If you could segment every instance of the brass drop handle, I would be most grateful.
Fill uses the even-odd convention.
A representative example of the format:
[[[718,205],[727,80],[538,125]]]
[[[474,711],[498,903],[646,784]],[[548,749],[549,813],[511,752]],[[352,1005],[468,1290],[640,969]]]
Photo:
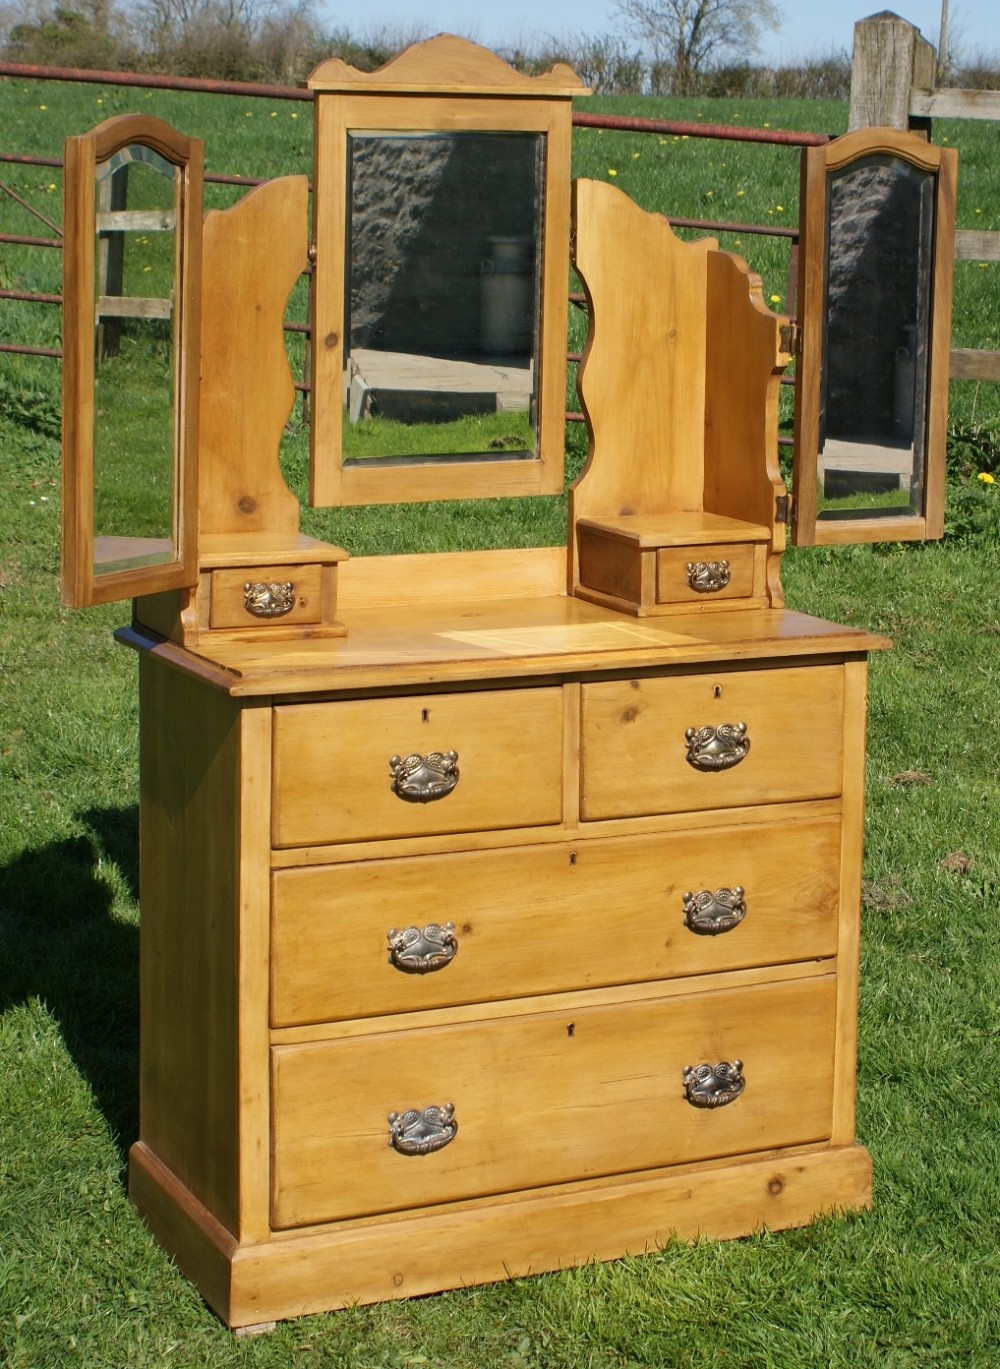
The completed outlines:
[[[682,896],[685,925],[695,934],[712,936],[731,931],[745,918],[747,911],[744,887],[736,886],[732,888],[725,887],[712,891],[705,889],[694,892],[685,892]]]
[[[401,972],[411,974],[424,974],[444,969],[452,960],[457,952],[458,944],[453,921],[442,925],[432,923],[421,929],[413,925],[402,930],[388,929],[387,936],[389,947],[389,963]]]
[[[448,1103],[441,1106],[428,1106],[422,1110],[410,1109],[400,1114],[394,1111],[388,1115],[390,1146],[399,1153],[408,1156],[421,1156],[441,1150],[452,1141],[457,1133],[458,1123],[454,1116],[454,1104]]]
[[[687,582],[689,589],[697,593],[711,594],[719,592],[729,584],[731,579],[730,561],[724,559],[719,561],[687,563]]]
[[[713,772],[729,769],[740,763],[749,752],[750,746],[746,722],[734,723],[724,723],[717,726],[703,726],[697,729],[689,727],[685,733],[687,748],[687,762],[701,772]]]
[[[425,755],[411,754],[404,757],[394,756],[390,758],[391,788],[397,796],[408,802],[426,803],[446,797],[455,787],[459,781],[458,754],[452,750],[445,753],[432,752]]]
[[[243,589],[243,601],[245,610],[252,616],[264,619],[271,619],[283,616],[292,611],[296,603],[293,582],[245,582]]]
[[[742,1093],[745,1087],[742,1061],[737,1059],[731,1062],[722,1061],[713,1066],[706,1063],[696,1066],[686,1066],[683,1072],[685,1099],[693,1106],[699,1108],[714,1108],[727,1105],[735,1101]]]

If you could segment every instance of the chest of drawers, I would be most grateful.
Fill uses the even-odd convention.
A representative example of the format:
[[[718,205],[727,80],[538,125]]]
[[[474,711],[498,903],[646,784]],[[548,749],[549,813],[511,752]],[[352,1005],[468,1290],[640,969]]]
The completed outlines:
[[[866,654],[874,639],[785,612],[717,614],[638,625],[595,605],[560,597],[466,609],[461,634],[447,603],[408,620],[409,653],[389,652],[385,615],[355,616],[349,639],[204,657],[132,632],[142,658],[142,1121],[131,1164],[131,1193],[150,1225],[217,1311],[234,1327],[655,1249],[671,1236],[729,1236],[804,1223],[818,1212],[867,1204],[870,1163],[854,1137],[854,1069]]]

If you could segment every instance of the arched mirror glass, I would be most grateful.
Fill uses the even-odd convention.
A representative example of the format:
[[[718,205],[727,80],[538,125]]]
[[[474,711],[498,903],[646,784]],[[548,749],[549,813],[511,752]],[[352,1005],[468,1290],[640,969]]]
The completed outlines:
[[[802,345],[799,363],[795,478],[796,540],[803,543],[941,536],[953,238],[953,162],[917,137],[885,130],[866,130],[807,153],[800,286]]]
[[[193,269],[197,262],[201,212],[201,150],[157,120],[127,116],[102,125],[91,134],[67,140],[64,306],[64,505],[63,584],[66,601],[78,605],[130,597],[193,583],[196,577],[194,447],[198,337]]]
[[[312,503],[379,503],[559,492],[562,488],[568,280],[571,97],[587,92],[565,66],[536,77],[522,76],[482,47],[444,34],[407,50],[376,73],[362,73],[335,59],[321,65],[308,82],[316,94],[313,313]]]

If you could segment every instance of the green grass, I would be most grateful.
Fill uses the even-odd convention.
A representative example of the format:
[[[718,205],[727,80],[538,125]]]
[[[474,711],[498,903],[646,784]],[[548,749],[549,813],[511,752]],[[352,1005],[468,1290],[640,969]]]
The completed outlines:
[[[891,636],[896,647],[872,661],[857,1133],[874,1157],[874,1210],[797,1232],[687,1247],[508,1284],[305,1319],[257,1340],[235,1340],[150,1239],[125,1198],[125,1152],[137,1133],[137,720],[134,658],[110,638],[128,611],[120,605],[72,614],[58,604],[58,363],[1,357],[0,374],[0,626],[4,714],[0,750],[0,1362],[14,1369],[241,1368],[664,1369],[668,1367],[990,1369],[1000,1362],[1000,1052],[1000,805],[996,738],[1000,667],[1000,486],[977,478],[997,469],[1000,435],[997,386],[955,395],[946,541],[940,544],[789,551],[782,574],[790,605]],[[204,132],[217,171],[308,169],[307,109],[248,101],[104,92],[92,89],[0,82],[6,146],[53,155],[62,133],[122,107],[152,108],[188,132]],[[794,222],[797,158],[791,150],[657,142],[588,131],[577,136],[578,170],[612,178],[648,205],[692,218],[709,191],[755,221],[779,204]],[[564,500],[536,500],[306,512],[304,526],[360,552],[559,542],[565,530]],[[958,138],[970,187],[959,193],[961,226],[1000,227],[1000,176],[988,126]],[[837,129],[843,108],[670,101],[673,117]],[[967,345],[998,345],[997,267],[970,272],[979,299],[961,307]],[[0,251],[3,270],[51,289],[54,254]],[[4,173],[49,210],[59,202],[48,172],[17,167]],[[293,423],[282,458],[293,485],[304,489],[306,434]],[[58,341],[58,311],[24,306],[17,326]],[[584,434],[570,429],[571,468],[582,461]],[[765,288],[780,289],[780,260]]]

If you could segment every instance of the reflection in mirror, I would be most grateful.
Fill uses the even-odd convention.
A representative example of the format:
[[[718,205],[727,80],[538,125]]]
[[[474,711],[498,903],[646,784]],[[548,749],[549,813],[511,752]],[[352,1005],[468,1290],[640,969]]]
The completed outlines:
[[[545,138],[537,133],[356,132],[348,134],[348,226],[345,271],[344,464],[448,461],[458,455],[509,460],[537,454],[537,392]]]
[[[823,346],[825,361],[820,417],[817,517],[820,521],[921,515],[923,509],[926,447],[927,386],[933,264],[934,174],[899,157],[873,153],[829,175],[827,200],[826,253],[827,294]]]
[[[93,570],[95,575],[167,563],[175,559],[177,503],[175,483],[176,241],[182,170],[146,145],[130,143],[96,166],[95,322],[94,335],[94,525]]]

